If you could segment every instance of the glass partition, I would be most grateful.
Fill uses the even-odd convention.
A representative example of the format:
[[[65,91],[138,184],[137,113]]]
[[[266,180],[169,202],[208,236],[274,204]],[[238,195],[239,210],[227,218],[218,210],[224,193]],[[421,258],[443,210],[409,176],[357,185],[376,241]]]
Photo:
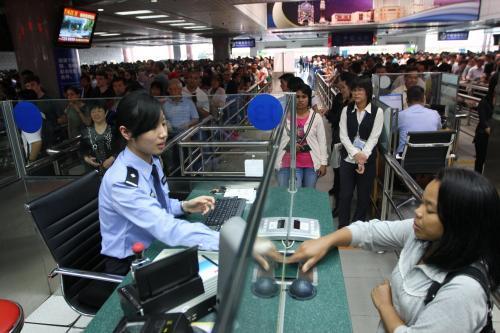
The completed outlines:
[[[0,186],[7,184],[18,179],[19,177],[15,162],[14,151],[11,143],[9,139],[8,128],[7,124],[8,120],[5,115],[10,111],[6,110],[10,105],[4,102],[1,104],[0,117]]]
[[[11,158],[10,150],[14,149],[19,156],[17,163],[22,176],[48,177],[57,176],[80,176],[96,168],[104,172],[112,163],[112,157],[117,151],[117,140],[113,125],[117,106],[121,98],[107,98],[103,99],[44,100],[8,101],[3,103],[2,111],[13,119],[13,111],[19,103],[23,102],[35,105],[43,116],[42,127],[36,133],[26,133],[18,128],[12,120],[9,142],[7,127],[3,132],[6,151],[4,165],[9,165],[7,159]],[[214,170],[215,165],[223,166],[229,162],[223,159],[220,163],[214,163],[220,160],[222,155],[241,155],[236,151],[223,151],[219,148],[199,147],[193,150],[193,146],[212,141],[230,143],[241,142],[240,146],[247,146],[241,153],[251,159],[264,160],[272,132],[258,133],[248,122],[246,112],[249,104],[253,97],[268,90],[269,84],[257,84],[248,90],[254,93],[231,95],[207,95],[208,101],[202,107],[194,103],[194,114],[197,118],[182,125],[184,115],[177,113],[180,109],[170,101],[178,98],[174,96],[158,96],[163,111],[167,118],[169,136],[166,149],[162,157],[168,176],[192,175],[210,171],[222,176],[222,171]],[[180,140],[185,137],[186,148],[179,149]],[[179,100],[193,101],[190,96],[178,96]],[[181,171],[180,162],[181,158],[188,164]],[[232,175],[244,175],[244,168],[239,168],[238,172]],[[248,141],[259,141],[248,149]],[[6,166],[5,171],[6,176],[10,176],[12,172]],[[231,173],[232,167],[226,168]]]

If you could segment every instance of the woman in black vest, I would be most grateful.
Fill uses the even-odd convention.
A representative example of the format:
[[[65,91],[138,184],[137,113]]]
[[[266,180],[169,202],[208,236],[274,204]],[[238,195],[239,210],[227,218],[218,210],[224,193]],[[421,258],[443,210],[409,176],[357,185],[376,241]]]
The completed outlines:
[[[340,131],[340,140],[343,146],[340,167],[340,176],[342,183],[340,193],[338,209],[339,217],[339,229],[350,224],[350,208],[354,189],[357,188],[357,205],[353,221],[365,220],[370,201],[370,194],[375,176],[376,146],[383,127],[383,111],[372,103],[372,84],[370,79],[362,79],[354,81],[352,95],[354,102],[345,107],[342,111],[339,127]]]
[[[326,115],[327,120],[330,122],[332,130],[332,155],[339,157],[337,147],[340,143],[339,127],[340,119],[342,111],[348,104],[352,102],[351,90],[355,79],[355,75],[349,72],[343,72],[336,78],[336,85],[340,92],[334,98],[331,109]],[[334,174],[334,181],[332,189],[328,193],[334,196],[335,202],[335,208],[332,213],[334,217],[338,217],[338,210],[340,187],[340,176],[339,165],[332,163]]]

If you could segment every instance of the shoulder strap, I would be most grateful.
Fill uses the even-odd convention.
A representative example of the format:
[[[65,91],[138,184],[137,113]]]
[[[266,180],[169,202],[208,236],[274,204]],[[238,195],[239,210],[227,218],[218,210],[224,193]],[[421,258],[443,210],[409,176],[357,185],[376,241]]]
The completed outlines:
[[[308,125],[308,127],[305,133],[303,138],[301,139],[300,143],[302,144],[306,139],[310,131],[314,121],[316,114],[316,113],[314,110],[313,113]]]
[[[138,187],[139,177],[138,171],[134,168],[129,166],[127,166],[127,176],[125,181],[125,185],[126,184],[132,187]]]
[[[494,332],[492,321],[492,304],[490,298],[490,285],[488,279],[482,271],[478,268],[472,266],[468,266],[463,269],[451,272],[447,274],[443,282],[441,283],[434,281],[431,286],[428,290],[427,294],[424,300],[424,305],[426,305],[434,299],[441,287],[442,287],[453,279],[457,276],[461,275],[465,275],[470,277],[477,281],[481,286],[486,294],[487,298],[487,305],[488,309],[487,318],[487,322],[481,331],[481,333]]]

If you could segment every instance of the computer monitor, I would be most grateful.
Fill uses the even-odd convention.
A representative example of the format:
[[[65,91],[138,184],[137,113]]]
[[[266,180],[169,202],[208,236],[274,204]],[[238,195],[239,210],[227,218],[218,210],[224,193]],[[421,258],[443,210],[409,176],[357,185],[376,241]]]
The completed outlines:
[[[392,108],[398,109],[398,111],[402,111],[403,109],[403,98],[402,94],[396,93],[390,93],[392,94],[383,95],[379,96],[379,100],[383,103]]]
[[[226,292],[227,287],[231,285],[231,274],[238,256],[238,252],[245,232],[246,222],[240,217],[236,216],[231,218],[224,223],[220,230],[219,251],[219,268],[217,286],[217,304],[224,304],[223,298]]]
[[[446,106],[445,105],[437,104],[432,104],[428,107],[431,109],[437,111],[440,116],[443,117],[447,114],[445,114],[446,110]]]

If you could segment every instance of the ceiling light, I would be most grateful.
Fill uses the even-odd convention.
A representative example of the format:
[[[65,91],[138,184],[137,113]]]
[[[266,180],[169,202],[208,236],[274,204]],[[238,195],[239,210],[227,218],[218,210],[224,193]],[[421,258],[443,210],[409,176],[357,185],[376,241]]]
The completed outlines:
[[[162,18],[169,17],[166,15],[160,14],[162,15],[152,15],[140,16],[136,16],[137,19],[147,19]]]
[[[131,11],[115,12],[116,15],[133,15],[148,14],[153,12],[150,10],[137,10],[135,11]]]
[[[117,36],[122,34],[118,33],[104,33],[106,34],[102,34],[99,36],[103,36],[107,37],[112,36]]]
[[[98,8],[98,12],[102,12],[105,10],[102,8]]]
[[[194,29],[207,28],[207,26],[190,26],[186,27],[186,29]]]
[[[193,26],[197,24],[194,23],[174,23],[169,25],[173,26]]]
[[[100,35],[107,34],[107,32],[94,32],[94,35]]]
[[[214,28],[194,28],[191,30],[211,30]]]
[[[185,20],[164,20],[160,21],[155,21],[158,23],[178,23],[185,22]]]

